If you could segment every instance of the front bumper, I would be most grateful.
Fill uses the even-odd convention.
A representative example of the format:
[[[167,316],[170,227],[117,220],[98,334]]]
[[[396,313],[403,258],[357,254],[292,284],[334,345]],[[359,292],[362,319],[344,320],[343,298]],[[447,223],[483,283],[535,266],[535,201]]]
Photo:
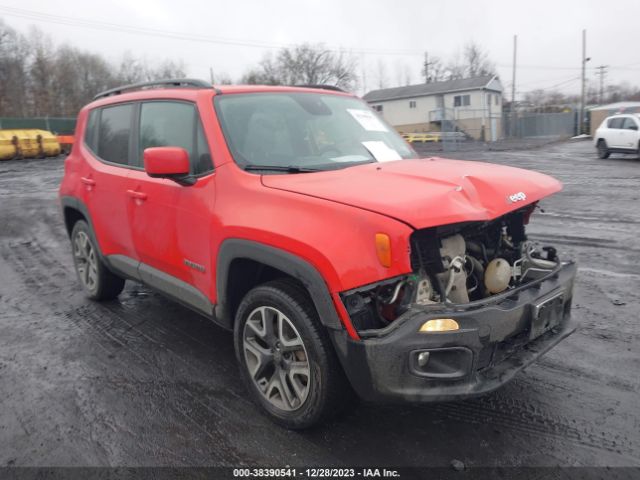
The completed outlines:
[[[576,325],[571,319],[570,313],[576,267],[574,263],[564,263],[550,274],[519,289],[466,305],[414,306],[385,329],[362,333],[360,340],[353,340],[343,331],[332,331],[334,345],[346,373],[354,389],[364,400],[381,401],[402,400],[420,402],[451,400],[482,395],[500,387],[562,340],[575,331]],[[424,322],[434,318],[454,318],[460,326],[459,331],[428,333],[417,332]],[[426,351],[428,359],[423,366],[418,360],[418,355]]]

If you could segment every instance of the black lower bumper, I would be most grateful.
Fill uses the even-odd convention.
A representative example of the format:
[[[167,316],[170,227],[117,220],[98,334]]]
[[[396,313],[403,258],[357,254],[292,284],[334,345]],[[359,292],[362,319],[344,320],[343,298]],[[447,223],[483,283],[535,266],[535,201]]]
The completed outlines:
[[[342,331],[333,331],[333,341],[345,371],[353,387],[363,399],[377,401],[405,400],[418,402],[451,400],[481,395],[493,391],[511,380],[515,375],[577,329],[570,313],[576,267],[574,263],[565,263],[545,278],[532,282],[520,290],[496,296],[482,303],[446,307],[441,305],[424,307],[415,306],[383,330],[371,332],[359,340],[352,340]],[[428,320],[436,318],[453,318],[459,325],[459,330],[433,333],[419,332],[421,325]]]

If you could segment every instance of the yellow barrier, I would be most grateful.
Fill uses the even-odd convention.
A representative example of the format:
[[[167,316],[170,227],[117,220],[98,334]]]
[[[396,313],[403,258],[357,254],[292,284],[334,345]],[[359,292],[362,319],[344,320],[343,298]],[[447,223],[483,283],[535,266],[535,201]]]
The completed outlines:
[[[419,142],[425,143],[428,142],[437,142],[441,141],[441,132],[431,132],[429,133],[407,133],[401,134],[404,139],[410,143]]]
[[[32,129],[24,129],[0,130],[0,160],[8,160],[16,158],[43,158],[49,156],[58,156],[61,152],[60,145],[56,137],[50,132],[44,130]]]

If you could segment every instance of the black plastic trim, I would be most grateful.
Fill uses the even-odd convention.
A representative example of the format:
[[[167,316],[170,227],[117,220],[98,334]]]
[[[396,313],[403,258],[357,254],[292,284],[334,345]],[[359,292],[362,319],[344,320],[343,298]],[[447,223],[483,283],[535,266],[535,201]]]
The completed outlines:
[[[217,318],[233,326],[233,320],[229,311],[227,292],[230,266],[234,259],[249,259],[279,270],[300,281],[309,293],[323,325],[332,329],[342,329],[342,325],[335,308],[327,285],[318,270],[306,261],[292,254],[277,248],[256,242],[242,239],[228,239],[221,245],[218,255],[216,268],[217,290],[217,303],[215,311]]]
[[[138,272],[142,283],[174,299],[180,303],[210,318],[214,317],[214,307],[206,296],[196,288],[189,284],[175,277],[143,263],[139,263]]]
[[[184,88],[214,89],[212,84],[202,80],[186,78],[178,78],[176,79],[168,79],[153,81],[149,81],[126,85],[114,88],[98,93],[92,100],[96,100],[107,97],[124,93],[128,91],[142,90],[146,88],[158,87],[173,88]]]

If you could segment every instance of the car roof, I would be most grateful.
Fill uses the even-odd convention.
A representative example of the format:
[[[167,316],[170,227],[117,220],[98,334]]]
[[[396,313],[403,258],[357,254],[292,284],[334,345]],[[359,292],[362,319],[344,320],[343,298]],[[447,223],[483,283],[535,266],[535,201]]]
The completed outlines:
[[[142,100],[165,99],[196,101],[202,96],[211,97],[218,95],[233,94],[266,93],[271,92],[275,93],[294,92],[337,95],[342,96],[355,96],[336,87],[321,85],[297,86],[247,85],[213,85],[198,80],[180,79],[155,82],[147,82],[119,87],[98,94],[85,108],[93,108],[113,104],[130,102]]]

